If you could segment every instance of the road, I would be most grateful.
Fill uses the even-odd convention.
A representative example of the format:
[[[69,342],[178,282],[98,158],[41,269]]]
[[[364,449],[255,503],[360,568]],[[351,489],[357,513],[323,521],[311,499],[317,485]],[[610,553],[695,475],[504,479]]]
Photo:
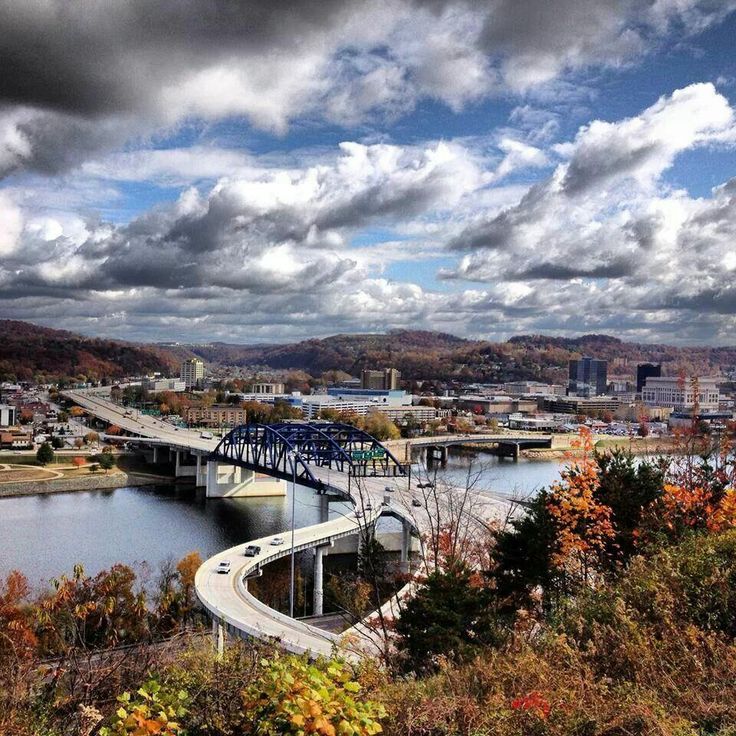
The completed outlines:
[[[286,649],[293,652],[329,656],[339,649],[344,656],[359,657],[379,646],[374,627],[361,623],[339,636],[271,609],[252,595],[247,588],[247,576],[262,574],[267,563],[291,554],[291,531],[286,531],[277,536],[283,537],[283,544],[271,545],[272,536],[241,543],[210,558],[196,572],[195,587],[199,599],[216,620],[224,624],[231,630],[247,637],[276,640]],[[383,514],[393,515],[420,535],[430,527],[427,509],[412,504],[413,499],[423,497],[416,477],[370,477],[357,479],[334,469],[309,464],[313,475],[324,483],[327,490],[351,501],[355,510],[347,515],[294,531],[294,550],[298,551],[331,544],[335,539],[360,532],[362,528],[373,523]],[[126,432],[176,447],[208,453],[216,448],[218,441],[201,438],[198,431],[176,428],[156,418],[127,410],[112,403],[102,395],[88,391],[64,391],[66,397],[102,420],[118,426]],[[509,503],[505,498],[488,496],[483,516],[502,516],[508,513]],[[396,598],[386,602],[382,609],[386,615],[398,616]],[[245,546],[260,546],[260,554],[254,557],[244,557]],[[230,561],[231,567],[227,574],[217,573],[216,568],[221,561]],[[399,595],[411,593],[412,587],[409,583]]]

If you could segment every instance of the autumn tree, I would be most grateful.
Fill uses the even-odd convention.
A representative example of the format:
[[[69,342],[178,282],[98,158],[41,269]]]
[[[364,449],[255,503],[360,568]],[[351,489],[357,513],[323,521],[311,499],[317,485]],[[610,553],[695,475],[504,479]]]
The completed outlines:
[[[595,572],[602,569],[610,549],[610,545],[615,533],[611,518],[611,509],[599,501],[596,494],[599,484],[598,469],[593,450],[592,433],[586,428],[581,428],[579,440],[575,443],[580,454],[578,458],[572,459],[560,475],[560,480],[551,485],[547,501],[548,508],[556,528],[556,539],[552,562],[560,569],[564,571],[573,579],[587,584]]]
[[[72,460],[72,464],[78,469],[79,469],[86,465],[86,461],[85,458],[79,456],[75,456]]]
[[[36,666],[36,654],[37,642],[29,601],[29,587],[27,579],[19,571],[11,571],[4,580],[0,581],[0,733],[12,733],[13,724],[17,722],[20,707],[31,683],[31,676]]]

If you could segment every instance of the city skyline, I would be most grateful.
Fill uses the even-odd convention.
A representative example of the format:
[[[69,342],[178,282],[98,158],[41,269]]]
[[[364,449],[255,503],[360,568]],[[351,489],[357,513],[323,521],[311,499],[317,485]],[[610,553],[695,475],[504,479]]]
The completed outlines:
[[[517,334],[613,334],[629,341],[692,344],[736,344],[734,273],[736,269],[736,61],[731,40],[736,32],[736,2],[529,2],[523,12],[512,2],[253,3],[247,12],[234,3],[98,3],[86,7],[31,1],[2,9],[0,102],[0,310],[2,316],[92,335],[147,341],[283,342],[347,332],[383,332],[391,328],[434,329],[471,338],[498,340]]]

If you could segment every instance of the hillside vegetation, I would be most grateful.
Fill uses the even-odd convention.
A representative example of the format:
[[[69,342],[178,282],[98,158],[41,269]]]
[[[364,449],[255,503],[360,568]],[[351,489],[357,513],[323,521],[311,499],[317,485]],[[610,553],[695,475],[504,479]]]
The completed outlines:
[[[67,377],[85,376],[94,379],[117,378],[157,371],[176,373],[182,359],[198,356],[211,366],[234,366],[255,371],[270,370],[300,370],[317,377],[328,371],[342,371],[357,377],[364,368],[397,367],[405,380],[430,381],[486,382],[516,380],[566,381],[568,360],[585,354],[609,360],[609,375],[634,373],[638,361],[662,362],[664,374],[724,375],[736,366],[736,347],[675,347],[670,345],[629,343],[607,335],[587,335],[576,338],[563,338],[534,335],[516,336],[505,342],[470,340],[443,333],[412,330],[396,330],[383,334],[340,335],[286,344],[136,344],[104,339],[82,337],[71,332],[54,330],[19,321],[0,321],[0,380],[29,380],[38,376],[54,380]]]
[[[137,375],[156,371],[169,372],[176,364],[171,355],[152,346],[141,346],[112,340],[84,337],[67,331],[55,330],[20,321],[0,320],[0,380],[23,381],[29,380],[50,381],[79,378],[96,380],[121,378],[128,375]]]
[[[665,374],[719,375],[736,366],[736,347],[675,347],[666,345],[628,343],[607,335],[588,335],[577,338],[559,338],[543,336],[519,336],[502,343],[467,340],[449,334],[420,331],[397,330],[381,335],[340,335],[290,344],[241,346],[219,343],[204,346],[190,345],[185,349],[211,363],[279,369],[303,370],[317,377],[327,370],[340,370],[357,376],[362,369],[392,366],[400,370],[403,378],[411,380],[505,381],[522,380],[566,381],[568,360],[587,354],[610,360],[609,374],[635,372],[636,363],[645,361],[662,362]],[[182,355],[183,345],[175,349]]]

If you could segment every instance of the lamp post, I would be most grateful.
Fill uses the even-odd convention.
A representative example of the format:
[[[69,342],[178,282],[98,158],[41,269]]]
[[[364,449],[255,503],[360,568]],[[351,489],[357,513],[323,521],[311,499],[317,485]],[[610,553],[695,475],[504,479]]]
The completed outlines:
[[[296,465],[299,454],[295,450],[288,453],[292,463],[293,472],[292,481],[292,498],[291,521],[291,559],[290,582],[289,609],[289,613],[290,617],[294,618],[295,568],[295,508],[296,486]]]

